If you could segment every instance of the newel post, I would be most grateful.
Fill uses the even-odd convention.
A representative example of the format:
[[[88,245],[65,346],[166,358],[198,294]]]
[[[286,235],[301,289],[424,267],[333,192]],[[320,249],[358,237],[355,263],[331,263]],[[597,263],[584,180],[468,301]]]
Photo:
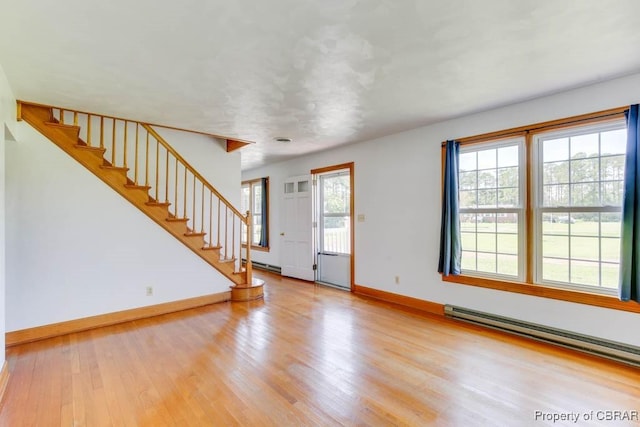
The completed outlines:
[[[248,210],[245,217],[247,229],[246,250],[245,278],[246,282],[245,284],[239,284],[235,286],[231,286],[231,301],[242,302],[255,300],[263,298],[264,294],[263,287],[265,282],[260,279],[256,279],[255,285],[252,276],[251,246],[252,238],[252,218],[250,213]]]
[[[246,243],[246,267],[245,265],[246,272],[246,276],[247,286],[252,286],[252,270],[251,253],[252,231],[252,219],[250,211],[247,211],[246,214],[247,234]]]

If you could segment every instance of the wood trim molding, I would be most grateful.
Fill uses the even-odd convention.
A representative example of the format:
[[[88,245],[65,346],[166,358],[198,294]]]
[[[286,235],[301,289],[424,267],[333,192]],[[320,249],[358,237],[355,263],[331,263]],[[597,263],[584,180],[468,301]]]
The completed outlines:
[[[534,263],[534,206],[533,191],[529,191],[525,190],[525,219],[525,245],[526,251],[525,264],[526,282],[533,283]],[[524,185],[526,189],[532,189],[534,184],[533,147],[533,141],[531,132],[525,135],[524,146],[526,163],[525,164],[525,180]]]
[[[640,313],[640,304],[632,301],[626,302],[621,301],[614,297],[594,294],[572,290],[556,288],[540,285],[536,285],[525,283],[511,282],[468,276],[461,275],[457,276],[442,276],[442,281],[450,283],[481,287],[529,295],[594,306],[636,313]]]
[[[318,174],[335,171],[345,169],[349,169],[352,173],[353,165],[354,167],[354,162],[347,162],[349,163],[344,163],[325,167],[314,169],[313,169],[309,172],[312,174]]]
[[[8,364],[6,360],[5,360],[3,364],[2,368],[0,372],[0,402],[2,402],[4,395],[5,392],[7,387],[9,376]]]
[[[321,168],[311,169],[310,174],[315,175],[335,171],[346,169],[349,169],[350,187],[350,245],[351,249],[350,260],[350,287],[352,292],[355,292],[356,285],[355,282],[355,179],[354,175],[355,163],[353,162],[344,163]]]
[[[77,319],[46,325],[14,331],[6,332],[6,347],[8,347],[44,339],[107,326],[156,316],[222,302],[229,301],[231,297],[230,291],[175,301],[142,307]]]
[[[538,133],[561,128],[566,128],[585,125],[591,123],[602,122],[606,120],[616,120],[624,118],[624,114],[630,107],[625,106],[566,118],[537,123],[488,133],[456,139],[461,145],[478,143],[492,140],[518,136],[522,136],[527,132],[534,132]],[[443,140],[442,144],[443,146],[447,143]]]
[[[251,184],[258,182],[262,182],[260,181],[264,178],[266,178],[268,181],[269,179],[268,175],[267,177],[263,177],[247,180],[242,181],[240,185]]]
[[[351,249],[350,264],[350,283],[352,290],[355,285],[355,239],[355,179],[354,162],[349,163],[350,175],[350,244]]]
[[[397,294],[388,292],[359,285],[354,285],[353,293],[360,295],[395,304],[411,308],[423,312],[440,316],[444,316],[444,305],[442,304],[420,299]]]
[[[227,152],[231,152],[250,144],[251,143],[236,140],[228,139],[226,141],[226,150]]]
[[[255,183],[262,182],[262,180],[266,180],[266,186],[262,190],[264,195],[266,193],[266,214],[264,213],[266,216],[268,234],[267,237],[268,246],[259,246],[252,243],[250,246],[251,250],[266,252],[270,252],[271,234],[271,221],[270,208],[271,204],[270,199],[271,199],[270,186],[270,176],[265,176],[267,177],[263,177],[242,181],[241,186],[249,185],[250,194],[250,205],[253,205],[254,196],[252,185]],[[242,248],[246,248],[248,243],[244,242],[245,243],[241,243]]]

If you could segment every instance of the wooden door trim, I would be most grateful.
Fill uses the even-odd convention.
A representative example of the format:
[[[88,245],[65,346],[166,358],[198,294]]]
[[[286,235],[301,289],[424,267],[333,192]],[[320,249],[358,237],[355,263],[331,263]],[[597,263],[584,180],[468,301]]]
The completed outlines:
[[[350,257],[350,291],[354,293],[355,287],[355,216],[354,212],[355,208],[354,173],[354,162],[349,162],[330,166],[313,169],[310,171],[312,178],[316,175],[345,169],[349,170],[350,184],[350,246],[351,250]]]

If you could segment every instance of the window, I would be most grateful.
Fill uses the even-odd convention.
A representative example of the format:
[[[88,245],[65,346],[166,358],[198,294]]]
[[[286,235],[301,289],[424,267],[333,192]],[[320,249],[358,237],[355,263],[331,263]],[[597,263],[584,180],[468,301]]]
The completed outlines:
[[[570,299],[565,291],[614,296],[618,285],[624,164],[626,145],[626,125],[621,111],[599,120],[590,118],[585,125],[576,126],[574,121],[511,131],[511,137],[470,139],[461,143],[459,166],[459,189],[462,248],[462,276],[446,280],[540,295],[545,294],[531,287],[562,290],[563,299]],[[483,280],[473,280],[474,276]]]
[[[252,220],[251,247],[259,249],[268,249],[268,177],[244,182],[243,181],[241,189],[242,193],[241,202],[241,208],[242,212],[250,211]],[[246,227],[243,227],[242,236],[242,244],[247,245],[247,232]]]
[[[348,169],[346,172],[339,172],[319,176],[320,188],[319,197],[320,201],[319,205],[321,210],[320,215],[320,224],[319,247],[321,252],[325,254],[351,254],[350,242],[350,177]]]
[[[524,151],[524,137],[504,141],[465,146],[461,149],[459,182],[460,190],[460,210],[462,246],[462,269],[468,272],[475,272],[497,277],[504,276],[512,279],[523,280],[524,265],[517,255],[523,251],[524,217],[523,189],[524,177],[524,168],[520,167],[524,163],[522,158]]]
[[[589,126],[577,129],[541,134],[534,137],[536,173],[536,273],[536,282],[581,288],[613,294],[618,287],[620,247],[621,215],[626,139],[626,129],[623,123]]]

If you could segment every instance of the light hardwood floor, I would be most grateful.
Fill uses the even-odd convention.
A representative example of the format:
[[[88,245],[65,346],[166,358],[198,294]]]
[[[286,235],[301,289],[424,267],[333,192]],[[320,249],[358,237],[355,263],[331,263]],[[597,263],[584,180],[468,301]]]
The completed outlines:
[[[585,421],[557,423],[535,421],[535,412],[576,413],[604,410],[640,410],[640,370],[544,344],[432,316],[420,314],[333,289],[259,273],[267,282],[264,302],[224,303],[56,338],[10,348],[7,353],[10,377],[0,413],[0,426],[192,426],[245,425],[249,426],[360,425],[519,426],[565,425],[637,425],[637,422]]]

